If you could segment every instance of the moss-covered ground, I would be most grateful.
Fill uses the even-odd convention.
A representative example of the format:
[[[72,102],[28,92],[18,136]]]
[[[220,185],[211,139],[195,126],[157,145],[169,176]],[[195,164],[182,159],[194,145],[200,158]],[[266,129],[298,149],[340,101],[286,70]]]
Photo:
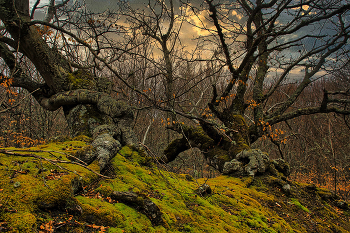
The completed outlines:
[[[128,147],[124,147],[113,160],[107,172],[114,179],[105,179],[80,166],[67,163],[59,163],[60,167],[47,162],[44,158],[69,161],[65,154],[54,152],[32,152],[36,151],[55,151],[69,153],[84,149],[86,142],[80,141],[53,142],[29,150],[23,149],[15,153],[34,154],[43,158],[0,154],[0,232],[123,232],[317,232],[350,232],[349,210],[342,210],[336,207],[336,197],[328,191],[304,184],[300,184],[269,176],[250,178],[237,178],[222,176],[211,179],[189,179],[186,175],[170,173],[155,166],[145,166],[141,164],[149,164],[148,160],[142,158],[139,154]],[[112,191],[124,191],[137,193],[141,196],[150,198],[162,211],[163,224],[154,226],[146,215],[140,213],[137,209],[108,198]],[[212,188],[212,194],[203,197],[194,192],[204,182]],[[88,166],[98,172],[98,166],[94,163]],[[290,190],[281,188],[288,183],[292,186]],[[8,151],[16,148],[2,148]]]

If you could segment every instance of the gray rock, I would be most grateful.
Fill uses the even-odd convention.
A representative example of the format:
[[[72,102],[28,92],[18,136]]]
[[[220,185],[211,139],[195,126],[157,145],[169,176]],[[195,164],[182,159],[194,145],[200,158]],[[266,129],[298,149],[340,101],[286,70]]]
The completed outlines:
[[[286,184],[282,186],[282,190],[286,193],[289,194],[291,191],[291,186],[288,184]]]
[[[227,175],[231,174],[232,175],[239,176],[243,175],[244,171],[242,163],[235,159],[234,159],[229,162],[225,162],[222,173]]]
[[[257,174],[261,174],[265,172],[267,168],[267,165],[269,161],[269,159],[266,153],[264,153],[260,150],[256,149],[251,149],[253,150],[245,150],[236,155],[236,158],[224,164],[223,173],[223,174],[227,174],[235,176],[254,176]]]
[[[344,210],[349,210],[349,205],[346,201],[340,200],[339,201],[338,200],[336,204],[337,206],[338,207]]]
[[[276,160],[272,160],[272,163],[277,170],[286,176],[289,176],[290,174],[290,167],[289,162],[288,164],[285,160],[281,159],[274,159]]]
[[[254,176],[258,173],[264,173],[267,167],[266,164],[268,163],[269,159],[266,153],[264,153],[260,150],[256,149],[251,149],[253,150],[245,150],[236,155],[236,159],[244,164],[244,167],[245,175]]]
[[[95,151],[97,159],[99,163],[100,170],[103,170],[107,164],[115,155],[119,150],[121,146],[120,142],[115,139],[108,133],[105,133],[101,134],[96,137],[91,145],[97,150]]]
[[[119,141],[115,140],[109,133],[106,133],[99,135],[92,143],[91,145],[96,148],[99,147],[101,147],[113,153],[119,150],[119,149],[121,145]]]
[[[16,188],[20,187],[21,185],[22,184],[18,181],[16,182],[15,182],[13,186]]]
[[[200,186],[195,192],[200,195],[203,196],[204,196],[208,195],[212,193],[212,191],[211,187],[207,184],[204,184]]]

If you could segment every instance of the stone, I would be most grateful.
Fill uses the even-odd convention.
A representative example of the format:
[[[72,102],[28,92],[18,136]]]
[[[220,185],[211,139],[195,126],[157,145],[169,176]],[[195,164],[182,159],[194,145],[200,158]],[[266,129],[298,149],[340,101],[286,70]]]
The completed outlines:
[[[18,181],[16,182],[15,182],[13,186],[16,188],[20,187],[21,185],[22,184]]]
[[[340,201],[337,201],[336,205],[341,209],[345,210],[349,210],[349,205],[346,201],[342,200],[338,200]]]
[[[226,162],[223,167],[223,174],[235,176],[254,176],[257,174],[261,174],[265,172],[267,168],[267,165],[269,161],[269,159],[266,153],[264,153],[260,150],[256,149],[251,149],[253,150],[245,150],[236,155],[236,158],[230,161],[231,162]]]
[[[235,159],[234,159],[229,162],[225,162],[222,173],[226,175],[230,175],[239,176],[243,175],[244,171],[242,163]]]
[[[288,164],[285,160],[281,159],[274,159],[276,160],[272,160],[272,163],[277,170],[278,171],[280,172],[287,177],[288,176],[290,175],[290,167],[289,162]]]
[[[204,184],[200,186],[195,192],[201,196],[204,196],[209,195],[213,192],[212,191],[211,187],[207,184]]]
[[[244,171],[244,175],[253,176],[260,173],[261,174],[265,172],[267,168],[267,164],[269,160],[269,159],[266,153],[264,153],[260,150],[256,149],[251,149],[253,150],[245,150],[237,154],[236,158],[237,160],[242,162]]]
[[[108,133],[102,133],[96,137],[91,145],[97,150],[95,152],[99,165],[101,172],[109,162],[116,154],[119,150],[121,146],[120,142],[115,139]]]
[[[194,178],[190,175],[186,174],[185,177],[187,181],[189,181],[193,182],[194,180]]]
[[[290,194],[291,192],[291,188],[290,184],[286,184],[282,186],[282,190],[287,194]]]

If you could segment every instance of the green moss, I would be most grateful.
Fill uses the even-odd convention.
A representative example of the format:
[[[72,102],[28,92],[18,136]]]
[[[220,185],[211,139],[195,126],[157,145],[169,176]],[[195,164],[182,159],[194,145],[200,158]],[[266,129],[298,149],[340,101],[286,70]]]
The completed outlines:
[[[310,213],[310,210],[301,204],[297,199],[293,198],[291,198],[291,202],[299,208],[308,213]]]
[[[67,164],[63,166],[69,169],[73,173],[69,173],[52,164],[36,158],[2,155],[0,154],[1,165],[0,166],[0,186],[3,190],[0,194],[0,203],[2,203],[4,208],[17,210],[17,214],[4,212],[3,219],[8,222],[10,226],[20,232],[34,232],[33,227],[38,227],[36,223],[36,217],[38,213],[54,210],[64,210],[70,200],[74,199],[72,187],[72,180],[80,177],[81,183],[91,183],[92,180],[96,179],[96,175],[77,165]],[[75,141],[71,141],[60,143],[53,143],[23,150],[17,153],[34,153],[29,151],[30,149],[35,150],[61,151],[68,152],[78,147],[82,147],[86,143]],[[68,160],[64,155],[52,152],[50,153],[41,152],[36,154],[45,158],[67,160]],[[16,188],[12,184],[16,182],[20,182],[20,186]],[[26,173],[17,173],[14,171],[20,171],[25,169]],[[21,221],[26,227],[21,226]]]
[[[146,166],[152,166],[153,164],[153,158],[149,156],[142,150],[137,149],[129,146],[123,146],[119,152],[119,153],[130,161],[138,163],[139,165]]]
[[[88,143],[90,143],[94,140],[92,138],[84,135],[80,135],[75,137],[71,140],[76,141],[80,141]]]
[[[105,202],[99,199],[96,199],[78,196],[77,198],[78,204],[82,209],[82,217],[85,221],[93,223],[97,225],[108,225],[114,227],[119,225],[120,226],[124,226],[123,222],[124,223],[126,219],[122,213],[117,211],[117,210],[114,205],[107,202]]]
[[[13,229],[12,233],[13,232],[24,233],[28,233],[35,232],[36,227],[36,220],[37,220],[33,213],[19,211],[21,212],[13,213],[9,213],[5,214],[3,220],[7,222]]]
[[[98,110],[96,106],[88,105],[79,105],[69,110],[69,114],[66,114],[67,121],[69,126],[70,126],[73,138],[82,135],[82,136],[86,136],[88,137],[84,139],[87,140],[87,138],[92,136],[92,132],[97,126],[105,124],[110,124],[112,123],[112,119],[108,116],[103,114]]]
[[[3,190],[0,194],[0,203],[4,204],[6,208],[17,210],[17,214],[0,211],[0,220],[8,222],[9,226],[13,227],[13,232],[35,232],[41,224],[58,219],[65,221],[70,217],[65,213],[78,205],[82,211],[78,213],[70,213],[79,224],[73,225],[65,232],[87,232],[93,230],[85,227],[90,224],[109,226],[108,232],[220,232],[310,232],[310,218],[317,224],[317,232],[331,232],[330,228],[342,232],[350,231],[349,223],[341,220],[338,213],[331,207],[332,202],[322,208],[312,209],[307,200],[317,200],[309,195],[318,195],[314,192],[306,192],[304,187],[293,183],[294,199],[287,198],[276,186],[276,182],[270,177],[241,179],[225,176],[220,176],[210,179],[199,179],[195,182],[187,180],[186,175],[175,174],[154,167],[150,168],[141,165],[137,158],[141,155],[131,147],[123,147],[111,162],[115,175],[115,179],[97,179],[96,175],[76,165],[66,164],[61,165],[75,172],[79,175],[73,173],[62,175],[59,179],[43,181],[43,177],[47,177],[52,170],[65,171],[43,161],[25,157],[1,156],[0,173],[0,186]],[[106,197],[114,191],[129,191],[151,199],[161,209],[164,225],[154,226],[146,215],[134,208],[122,203],[109,203]],[[59,143],[52,143],[41,147],[41,149],[69,152],[78,151],[85,147],[86,143],[79,140]],[[212,195],[203,198],[194,192],[203,183],[209,184],[213,191]],[[72,186],[73,180],[78,180],[85,189],[84,195],[73,195]],[[12,178],[13,171],[20,168],[29,170],[27,174],[18,174]],[[98,165],[95,161],[89,167],[98,171]],[[95,194],[99,193],[100,198],[96,198],[92,195],[88,195],[92,190]],[[16,189],[13,184],[18,181],[22,184]],[[38,173],[41,164],[47,169]],[[49,153],[40,153],[41,156],[50,157]],[[299,203],[307,204],[307,208]],[[67,160],[61,153],[62,159]],[[293,204],[293,209],[288,202]]]
[[[108,78],[104,77],[95,77],[94,75],[89,72],[85,70],[78,70],[76,71],[68,74],[66,80],[68,84],[70,90],[81,89],[86,89],[98,91],[103,92],[110,94],[111,93],[113,88],[113,84]]]
[[[71,90],[80,89],[90,89],[92,90],[96,88],[96,83],[93,77],[90,73],[87,72],[82,70],[79,70],[72,73],[69,73],[67,76],[67,81],[69,82],[70,88]]]

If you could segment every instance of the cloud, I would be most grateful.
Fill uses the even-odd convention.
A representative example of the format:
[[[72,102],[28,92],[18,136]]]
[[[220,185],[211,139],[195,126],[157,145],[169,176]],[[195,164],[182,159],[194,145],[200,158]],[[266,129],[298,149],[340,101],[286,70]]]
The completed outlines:
[[[185,10],[185,14],[188,21],[192,26],[192,31],[198,36],[205,36],[210,34],[210,33],[206,28],[208,29],[215,30],[215,26],[208,20],[209,16],[209,12],[206,10],[195,12],[193,11],[191,5],[188,5],[186,9]]]
[[[231,14],[234,16],[239,20],[241,20],[243,17],[240,13],[235,10],[233,10]]]

